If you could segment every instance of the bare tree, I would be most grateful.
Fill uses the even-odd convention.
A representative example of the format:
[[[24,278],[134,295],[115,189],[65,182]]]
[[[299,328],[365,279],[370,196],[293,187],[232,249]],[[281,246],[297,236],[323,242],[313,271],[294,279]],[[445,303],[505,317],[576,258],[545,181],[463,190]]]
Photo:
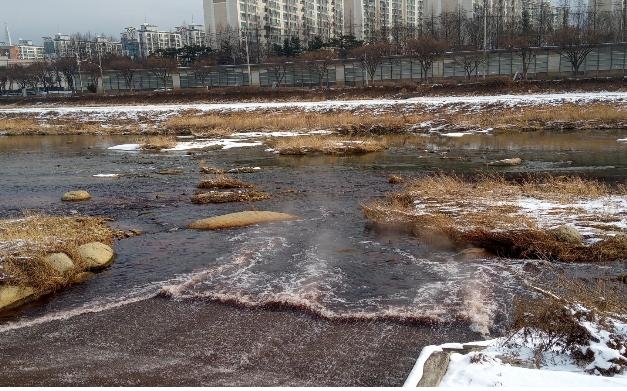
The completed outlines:
[[[474,73],[475,78],[478,76],[478,70],[481,65],[485,63],[486,59],[485,54],[478,52],[472,53],[465,53],[461,55],[455,57],[455,62],[463,67],[467,80],[470,80]]]
[[[32,74],[28,68],[29,67],[17,65],[12,65],[10,69],[13,79],[18,85],[20,89],[26,89],[30,85],[32,85],[33,78]]]
[[[212,71],[211,67],[216,65],[217,61],[214,57],[206,57],[198,60],[192,63],[191,67],[194,73],[195,79],[199,81],[204,86]]]
[[[596,37],[589,31],[574,27],[566,27],[557,31],[553,36],[553,42],[558,46],[561,56],[569,62],[572,68],[573,75],[577,76],[581,67],[589,54],[591,53],[594,47],[593,44],[596,43]]]
[[[167,82],[171,74],[177,67],[176,61],[170,58],[162,57],[157,57],[153,56],[146,59],[145,64],[145,68],[162,82],[164,90],[167,90]]]
[[[34,88],[38,88],[38,86],[43,86],[44,91],[48,92],[48,89],[51,85],[53,83],[52,78],[51,68],[47,62],[43,61],[38,61],[33,63],[28,67],[28,71],[31,73],[34,84]]]
[[[108,69],[114,70],[118,72],[123,78],[125,82],[126,87],[133,93],[135,85],[134,79],[138,69],[141,67],[139,63],[134,61],[128,57],[124,56],[120,56],[118,57],[114,57],[109,59],[107,66]]]
[[[374,79],[376,75],[376,72],[385,60],[390,49],[390,45],[384,42],[380,42],[378,43],[370,44],[356,48],[352,52],[353,55],[360,63],[361,68],[366,72],[371,85],[374,85]]]
[[[447,42],[426,36],[410,40],[408,43],[408,55],[419,62],[422,72],[422,78],[427,81],[429,72],[432,68],[433,64],[444,52],[448,46]]]
[[[281,56],[276,56],[270,57],[266,60],[266,68],[268,72],[272,77],[273,81],[279,88],[284,81],[286,76],[289,69],[292,64],[291,60],[285,57]]]
[[[78,66],[76,58],[72,57],[63,57],[54,61],[54,66],[63,76],[66,82],[66,85],[73,91],[75,91],[74,74],[78,71]]]
[[[0,69],[0,95],[2,95],[6,93],[8,84],[9,84],[9,72],[8,68],[4,67]]]
[[[328,87],[329,85],[328,74],[328,70],[336,57],[335,53],[331,50],[319,49],[321,50],[307,52],[300,55],[299,59],[309,71],[317,75],[321,88],[324,84],[325,79]]]
[[[536,55],[535,50],[532,46],[529,37],[525,36],[515,36],[507,40],[506,45],[511,51],[520,57],[522,65],[521,75],[524,80],[527,80],[530,66]]]

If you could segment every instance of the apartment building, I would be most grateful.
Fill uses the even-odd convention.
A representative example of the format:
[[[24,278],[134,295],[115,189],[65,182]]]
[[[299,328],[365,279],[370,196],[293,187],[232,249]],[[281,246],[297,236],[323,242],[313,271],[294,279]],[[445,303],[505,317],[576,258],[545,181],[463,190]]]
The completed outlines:
[[[176,31],[181,37],[181,41],[183,46],[207,46],[207,35],[205,29],[203,25],[195,24],[191,24],[189,25],[176,27]]]
[[[31,40],[19,40],[17,45],[15,45],[15,49],[17,53],[17,59],[23,61],[28,62],[35,61],[39,61],[44,59],[44,47],[42,46],[34,45]]]
[[[45,56],[49,58],[74,57],[78,54],[82,58],[94,58],[108,54],[122,55],[122,46],[121,42],[115,42],[108,38],[100,36],[90,39],[84,39],[64,34],[59,33],[52,37],[43,37],[44,44],[43,46]]]
[[[343,29],[343,9],[342,0],[204,0],[204,7],[205,25],[209,39],[212,41],[223,34],[240,35],[248,34],[252,37],[260,37],[263,43],[270,43],[281,44],[286,37],[298,36],[305,42],[312,36],[331,37],[341,34]]]
[[[158,26],[147,23],[143,23],[137,31],[137,35],[139,48],[139,53],[141,57],[147,57],[151,54],[160,49],[174,48],[178,49],[183,47],[183,42],[181,34],[178,32],[159,31]]]

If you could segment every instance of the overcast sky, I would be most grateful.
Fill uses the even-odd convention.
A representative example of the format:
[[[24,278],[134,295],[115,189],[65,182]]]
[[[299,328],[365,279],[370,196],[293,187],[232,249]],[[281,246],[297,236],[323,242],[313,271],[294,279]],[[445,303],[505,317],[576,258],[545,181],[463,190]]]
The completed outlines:
[[[5,41],[4,22],[8,23],[12,38],[14,42],[20,38],[32,40],[36,43],[41,43],[43,36],[53,35],[58,32],[70,34],[76,32],[90,32],[94,34],[104,33],[118,38],[123,28],[130,26],[137,26],[145,21],[157,25],[164,30],[170,30],[184,22],[191,23],[193,17],[195,23],[204,24],[202,0],[0,0],[0,41]]]

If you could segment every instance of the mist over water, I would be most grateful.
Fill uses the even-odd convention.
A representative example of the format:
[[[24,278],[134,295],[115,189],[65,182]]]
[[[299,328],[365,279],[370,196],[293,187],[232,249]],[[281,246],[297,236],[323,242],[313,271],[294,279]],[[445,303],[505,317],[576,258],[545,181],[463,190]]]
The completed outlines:
[[[611,181],[627,179],[627,147],[616,143],[617,134],[608,131],[607,137],[545,135],[545,141],[517,135],[511,139],[482,135],[436,139],[422,151],[409,146],[359,157],[280,157],[264,151],[263,147],[204,152],[196,155],[115,152],[105,148],[129,141],[125,137],[24,137],[0,138],[2,217],[15,216],[26,208],[56,214],[76,213],[109,216],[118,229],[140,228],[144,235],[116,242],[117,263],[86,283],[54,295],[19,312],[16,317],[0,319],[0,356],[13,363],[0,368],[0,384],[42,384],[49,376],[53,384],[290,385],[401,385],[423,345],[451,341],[467,341],[502,332],[514,297],[524,292],[524,261],[497,258],[465,260],[454,253],[425,246],[409,236],[371,230],[358,205],[393,190],[386,180],[389,174],[417,175],[443,170],[469,174],[485,169],[485,161],[518,155],[526,161],[522,167],[506,169],[509,176],[520,170],[577,172]],[[252,204],[192,205],[190,199],[200,178],[198,161],[217,167],[260,166],[262,172],[237,176],[272,194],[272,199]],[[205,232],[184,229],[191,220],[248,209],[271,210],[297,214],[301,220],[232,230]],[[85,188],[95,197],[88,203],[65,205],[58,200],[64,191]],[[603,274],[625,264],[596,267],[592,273]],[[159,169],[180,168],[181,175],[159,175]],[[104,173],[120,174],[118,179],[92,177]],[[583,266],[563,265],[564,270],[578,272]],[[68,359],[72,355],[82,355],[83,361]],[[593,153],[601,146],[605,153]]]

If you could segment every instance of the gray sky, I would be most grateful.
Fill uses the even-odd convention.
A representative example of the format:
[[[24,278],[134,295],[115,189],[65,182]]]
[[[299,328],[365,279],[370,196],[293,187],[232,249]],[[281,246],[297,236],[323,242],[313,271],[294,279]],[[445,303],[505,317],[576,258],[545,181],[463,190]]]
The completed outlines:
[[[170,30],[184,22],[191,23],[193,15],[195,23],[204,24],[202,0],[0,0],[0,41],[5,41],[4,22],[8,23],[13,41],[17,41],[19,38],[30,39],[37,43],[42,43],[41,37],[54,34],[58,32],[70,34],[76,32],[113,35],[117,39],[123,28],[130,26],[137,26],[146,21],[155,25],[164,30]]]

